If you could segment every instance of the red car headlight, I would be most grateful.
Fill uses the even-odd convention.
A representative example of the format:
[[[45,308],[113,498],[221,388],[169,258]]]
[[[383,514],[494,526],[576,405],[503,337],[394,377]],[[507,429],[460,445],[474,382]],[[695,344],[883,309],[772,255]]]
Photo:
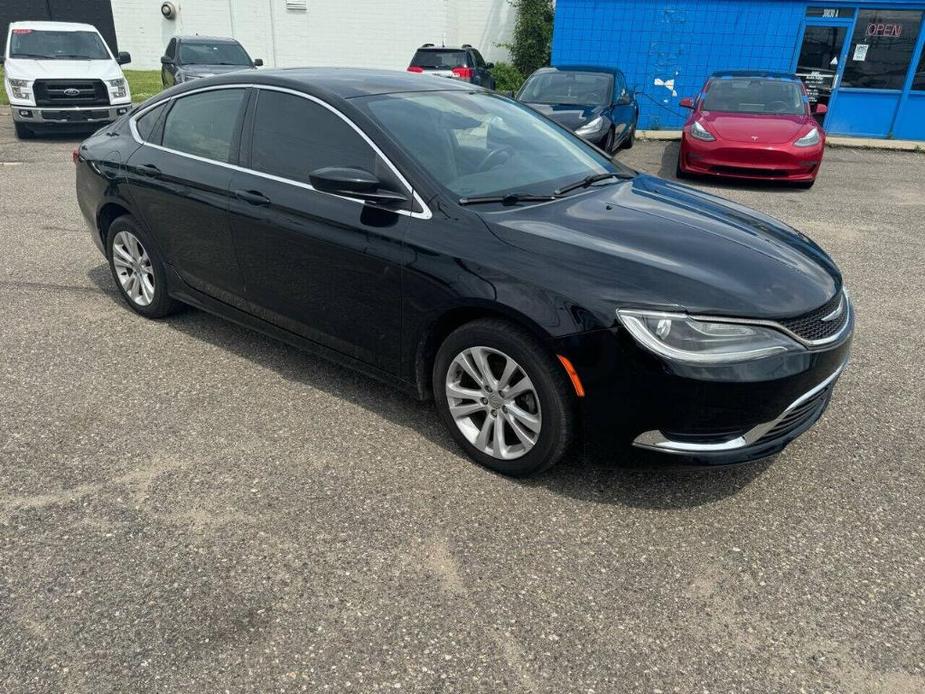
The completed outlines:
[[[814,127],[809,132],[794,141],[794,146],[799,147],[808,147],[816,145],[821,141],[821,137],[818,128]]]
[[[690,135],[696,139],[704,141],[715,141],[716,138],[703,126],[698,121],[694,121],[691,126],[690,131]]]

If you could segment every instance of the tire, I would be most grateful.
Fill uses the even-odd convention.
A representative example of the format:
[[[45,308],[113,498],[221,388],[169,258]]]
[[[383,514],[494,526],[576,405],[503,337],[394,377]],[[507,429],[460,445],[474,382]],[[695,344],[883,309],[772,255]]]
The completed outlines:
[[[179,310],[183,305],[168,295],[166,270],[151,238],[132,216],[126,215],[114,220],[107,231],[106,252],[113,278],[123,298],[132,310],[145,317],[155,319],[165,317]],[[136,248],[132,238],[139,244]]]
[[[611,156],[615,154],[614,145],[615,134],[612,128],[608,133],[604,141],[601,145],[601,149]]]
[[[692,175],[682,170],[681,163],[681,154],[679,151],[678,159],[676,164],[676,168],[675,177],[680,180],[690,179]]]
[[[15,133],[17,138],[23,140],[32,139],[33,133],[30,129],[21,123],[14,121],[14,125]]]
[[[535,474],[552,466],[561,459],[572,443],[577,425],[577,407],[573,388],[562,365],[536,338],[526,331],[506,321],[492,318],[473,321],[458,328],[448,336],[438,350],[433,367],[433,390],[438,413],[454,439],[474,461],[498,473],[519,477]],[[472,373],[479,375],[485,373],[479,367],[479,353],[493,378],[490,391],[478,386],[487,379],[474,380]],[[507,389],[495,389],[511,360],[515,365],[509,375]],[[453,399],[452,410],[450,400],[454,392],[472,395]],[[522,391],[506,398],[501,393],[511,389]],[[495,429],[500,421],[500,438]],[[488,449],[503,452],[500,456]],[[517,433],[515,424],[525,436]]]
[[[623,142],[621,145],[621,149],[627,150],[632,148],[635,144],[636,126],[635,122],[629,135]]]

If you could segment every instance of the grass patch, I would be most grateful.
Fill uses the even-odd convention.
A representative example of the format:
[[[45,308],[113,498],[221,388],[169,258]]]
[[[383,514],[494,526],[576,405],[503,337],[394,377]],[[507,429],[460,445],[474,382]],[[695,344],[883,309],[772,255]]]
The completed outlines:
[[[124,74],[127,80],[128,80],[133,102],[141,102],[157,94],[163,90],[161,79],[160,70],[123,70]]]
[[[133,102],[138,102],[143,101],[157,94],[163,89],[159,70],[125,70],[124,73],[129,83],[131,93]],[[0,91],[0,105],[8,105],[9,103],[5,85]],[[3,81],[4,75],[2,67],[0,67],[0,81]]]

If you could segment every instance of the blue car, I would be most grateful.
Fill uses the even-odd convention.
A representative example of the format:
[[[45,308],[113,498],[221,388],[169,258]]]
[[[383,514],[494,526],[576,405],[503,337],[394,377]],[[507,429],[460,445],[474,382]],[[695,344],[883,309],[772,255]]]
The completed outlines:
[[[516,95],[517,99],[574,132],[584,139],[611,154],[622,148],[629,148],[633,146],[639,113],[639,108],[634,91],[628,88],[623,73],[616,68],[588,66],[542,67],[530,75]]]

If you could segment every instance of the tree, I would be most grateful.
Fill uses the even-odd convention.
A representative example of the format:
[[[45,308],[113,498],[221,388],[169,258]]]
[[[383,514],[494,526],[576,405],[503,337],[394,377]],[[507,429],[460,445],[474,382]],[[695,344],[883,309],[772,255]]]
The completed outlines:
[[[512,5],[517,9],[517,15],[512,40],[509,46],[513,63],[523,75],[529,75],[538,68],[549,64],[551,57],[551,47],[554,13],[554,0],[511,0]]]

